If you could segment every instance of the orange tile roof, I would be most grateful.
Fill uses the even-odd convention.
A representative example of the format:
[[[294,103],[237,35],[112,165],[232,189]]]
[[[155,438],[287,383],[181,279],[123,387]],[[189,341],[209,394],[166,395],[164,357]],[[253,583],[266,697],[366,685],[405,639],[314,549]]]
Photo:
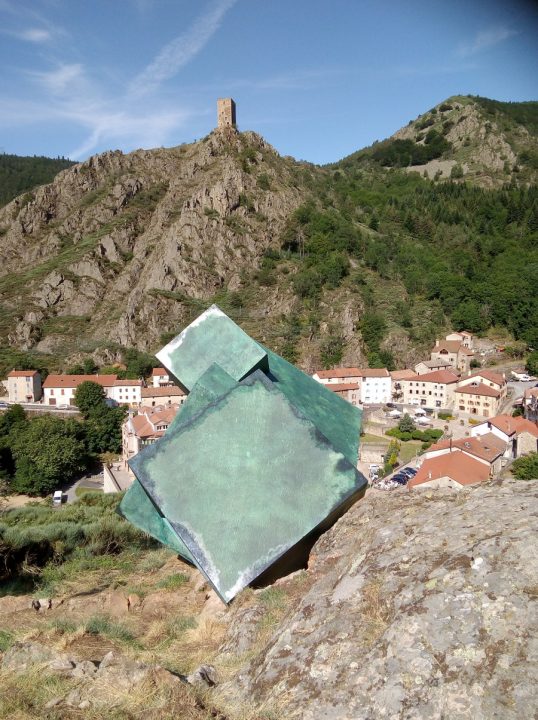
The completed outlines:
[[[88,381],[96,383],[104,387],[113,387],[118,377],[114,374],[109,375],[49,375],[46,379],[43,385],[44,388],[75,388],[82,383]]]
[[[419,375],[415,375],[409,379],[413,381],[428,382],[440,384],[451,384],[459,381],[459,377],[453,372],[446,370],[439,370]]]
[[[349,367],[347,368],[336,368],[328,370],[320,370],[316,371],[315,375],[322,379],[350,377],[360,376],[362,371],[355,367]]]
[[[477,372],[463,379],[466,379],[478,377],[484,378],[489,381],[502,386],[506,384],[506,378],[502,374],[491,371],[486,369]]]
[[[142,388],[142,398],[155,397],[178,396],[182,396],[187,394],[181,389],[177,386],[170,386],[166,387],[154,387]]]
[[[139,413],[131,418],[130,421],[136,435],[141,438],[158,437],[163,435],[164,431],[155,429],[156,426],[165,423],[170,424],[177,412],[177,407],[174,406],[169,408],[158,407],[150,408],[140,408]]]
[[[359,383],[327,383],[324,387],[334,392],[339,392],[349,390],[355,390],[359,389]]]
[[[489,467],[483,463],[475,459],[470,457],[463,452],[453,452],[437,457],[424,460],[416,475],[408,482],[407,487],[410,488],[439,478],[448,477],[461,485],[469,485],[488,480],[489,476]]]
[[[538,387],[533,387],[535,388],[529,388],[524,391],[524,398],[538,397]]]
[[[433,348],[431,352],[434,353],[441,352],[439,351],[443,350],[447,352],[456,354],[461,353],[467,355],[473,355],[474,353],[463,346],[461,342],[455,341],[441,340],[438,345]]]
[[[459,387],[454,391],[457,393],[482,396],[493,397],[498,398],[500,395],[500,391],[496,390],[493,388],[482,383],[479,383],[476,387],[471,385],[466,385]]]
[[[359,370],[360,376],[365,378],[370,377],[374,378],[388,377],[390,376],[389,371],[385,368],[368,368]]]
[[[523,432],[527,432],[538,438],[538,426],[534,423],[521,417],[514,417],[507,415],[500,415],[492,418],[487,422],[500,430],[507,435],[518,434]]]
[[[143,384],[142,380],[138,379],[118,379],[114,382],[114,386],[142,386]]]
[[[13,370],[8,373],[8,377],[32,377],[39,374],[37,370]]]
[[[409,369],[400,370],[392,371],[391,370],[390,375],[393,380],[398,380],[414,378],[416,374],[415,372]]]
[[[163,368],[159,367],[155,368],[153,368],[152,372],[152,376],[166,376],[169,374],[167,370]]]

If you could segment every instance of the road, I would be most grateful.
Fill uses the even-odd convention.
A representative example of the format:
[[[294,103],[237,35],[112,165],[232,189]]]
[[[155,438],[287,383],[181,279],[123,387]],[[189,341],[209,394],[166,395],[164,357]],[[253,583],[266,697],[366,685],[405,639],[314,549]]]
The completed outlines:
[[[79,488],[87,488],[91,490],[102,491],[103,489],[103,472],[90,475],[85,475],[72,483],[63,487],[62,490],[67,497],[66,502],[69,503],[73,502],[78,499],[75,491]]]

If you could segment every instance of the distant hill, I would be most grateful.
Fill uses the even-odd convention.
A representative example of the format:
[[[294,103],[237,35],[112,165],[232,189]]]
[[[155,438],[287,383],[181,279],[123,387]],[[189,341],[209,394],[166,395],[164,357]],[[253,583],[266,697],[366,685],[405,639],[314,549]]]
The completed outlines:
[[[499,187],[508,182],[535,183],[538,176],[538,102],[501,102],[480,97],[453,96],[412,121],[389,138],[345,158],[339,163],[345,167],[358,163],[374,162],[385,168],[403,168],[409,171],[415,171],[430,179],[443,180],[447,179],[471,181],[484,187]]]
[[[74,162],[64,158],[49,158],[41,156],[20,156],[8,154],[0,154],[0,207],[6,204],[19,195],[31,190],[37,186],[51,182],[58,172],[72,166]]]

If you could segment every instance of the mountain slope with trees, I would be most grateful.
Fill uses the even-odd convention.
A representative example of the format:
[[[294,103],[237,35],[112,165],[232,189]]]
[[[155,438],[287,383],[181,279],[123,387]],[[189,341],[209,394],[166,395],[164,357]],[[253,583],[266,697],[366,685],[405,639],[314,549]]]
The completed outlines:
[[[383,143],[322,168],[282,157],[254,132],[215,131],[196,144],[123,154],[118,151],[105,153],[60,173],[52,183],[13,201],[0,211],[0,336],[12,349],[0,351],[0,366],[6,368],[22,361],[58,370],[92,359],[102,366],[121,360],[128,347],[152,353],[213,302],[217,303],[253,336],[308,370],[337,363],[406,366],[427,353],[436,336],[452,327],[483,333],[494,327],[537,348],[538,202],[532,158],[536,152],[536,103],[505,104],[478,98],[449,98]],[[418,146],[419,173],[402,153]],[[431,163],[444,163],[442,173],[432,173]],[[513,157],[506,167],[501,155]]]
[[[32,190],[39,185],[51,182],[58,172],[74,165],[73,161],[63,158],[50,158],[39,156],[28,156],[24,157],[3,153],[0,156],[0,207],[9,202],[19,195]]]

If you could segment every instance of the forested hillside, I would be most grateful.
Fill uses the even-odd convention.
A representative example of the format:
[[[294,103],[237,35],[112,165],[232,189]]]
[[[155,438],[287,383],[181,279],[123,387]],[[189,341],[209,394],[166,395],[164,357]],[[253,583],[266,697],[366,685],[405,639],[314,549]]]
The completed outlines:
[[[51,182],[57,173],[73,165],[73,161],[63,158],[49,158],[41,156],[24,157],[8,154],[0,154],[0,207],[19,195],[28,191],[39,185]]]

